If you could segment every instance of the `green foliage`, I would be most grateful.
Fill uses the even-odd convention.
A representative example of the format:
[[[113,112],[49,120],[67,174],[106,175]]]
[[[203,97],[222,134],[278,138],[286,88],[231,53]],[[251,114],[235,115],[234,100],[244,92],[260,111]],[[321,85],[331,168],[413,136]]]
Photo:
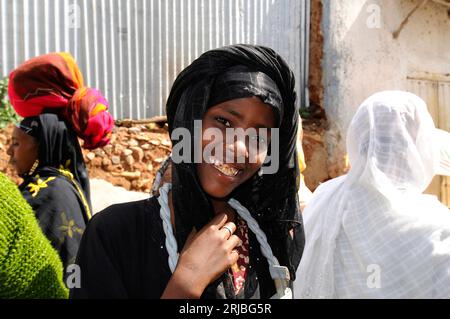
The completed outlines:
[[[7,96],[8,78],[6,77],[2,79],[0,79],[0,128],[4,128],[5,127],[10,123],[16,123],[19,121],[19,117],[15,112],[9,101]]]

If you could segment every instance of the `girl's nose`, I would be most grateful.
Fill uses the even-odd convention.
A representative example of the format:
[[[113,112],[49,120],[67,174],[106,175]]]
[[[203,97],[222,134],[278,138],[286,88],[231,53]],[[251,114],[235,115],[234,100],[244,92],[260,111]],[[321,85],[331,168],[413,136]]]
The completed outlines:
[[[248,159],[249,155],[247,146],[245,141],[246,140],[242,141],[238,138],[233,144],[229,144],[225,147],[227,148],[227,152],[226,156],[227,162],[240,163],[246,163]],[[234,156],[230,158],[231,152]]]
[[[7,155],[12,156],[13,154],[12,149],[12,145],[8,145],[10,146],[7,148]]]

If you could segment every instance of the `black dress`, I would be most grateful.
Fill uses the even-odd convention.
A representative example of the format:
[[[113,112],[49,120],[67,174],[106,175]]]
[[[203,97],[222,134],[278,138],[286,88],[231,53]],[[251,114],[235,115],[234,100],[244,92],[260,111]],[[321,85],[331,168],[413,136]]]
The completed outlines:
[[[58,252],[65,268],[74,263],[83,232],[91,216],[91,207],[89,195],[89,180],[82,153],[77,137],[64,121],[55,114],[45,113],[38,116],[25,118],[20,125],[30,130],[29,134],[35,137],[39,144],[37,167],[32,169],[23,176],[24,180],[19,188],[24,197],[33,209],[44,233]],[[64,272],[65,277],[68,272]]]
[[[165,244],[165,236],[160,215],[160,205],[155,196],[146,200],[114,205],[95,215],[88,224],[81,242],[77,258],[77,263],[80,267],[81,277],[81,287],[72,289],[69,296],[75,299],[98,298],[160,298],[171,276],[171,272],[168,265],[168,255]],[[249,232],[250,248],[250,263],[243,293],[235,297],[227,291],[233,291],[232,286],[224,288],[224,286],[233,285],[231,276],[226,273],[204,291],[203,298],[270,298],[275,292],[275,287],[269,273],[266,259],[262,256],[256,239],[253,234]]]
[[[70,173],[66,171],[69,176],[64,175],[61,171],[50,167],[38,169],[34,174],[24,177],[24,181],[19,187],[23,196],[32,208],[43,232],[49,240],[58,253],[65,269],[75,262],[80,242],[87,223],[90,218],[90,209],[79,184],[74,179],[70,177]],[[66,271],[63,276],[67,276]]]

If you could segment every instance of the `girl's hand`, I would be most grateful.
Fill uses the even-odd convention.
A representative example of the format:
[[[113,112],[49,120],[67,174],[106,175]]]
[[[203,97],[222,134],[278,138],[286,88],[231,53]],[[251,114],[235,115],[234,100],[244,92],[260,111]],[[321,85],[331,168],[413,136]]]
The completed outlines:
[[[189,236],[183,249],[180,254],[179,260],[176,268],[163,294],[162,298],[199,298],[208,284],[215,280],[236,262],[239,256],[235,248],[240,244],[240,240],[234,233],[236,229],[236,225],[231,222],[226,222],[228,218],[226,214],[219,214],[213,218],[213,220],[202,228],[198,233],[193,230]]]

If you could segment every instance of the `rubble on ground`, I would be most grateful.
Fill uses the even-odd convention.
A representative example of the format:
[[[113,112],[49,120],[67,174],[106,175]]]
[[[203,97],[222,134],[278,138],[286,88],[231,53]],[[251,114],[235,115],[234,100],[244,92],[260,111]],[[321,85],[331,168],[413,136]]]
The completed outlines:
[[[159,167],[166,157],[170,154],[171,148],[171,143],[167,129],[167,125],[155,123],[149,123],[126,127],[115,127],[112,135],[110,144],[94,150],[87,150],[83,149],[83,154],[90,178],[96,178],[105,180],[116,186],[120,186],[126,189],[141,192],[149,192],[155,175]],[[0,170],[10,177],[18,184],[22,181],[8,164],[9,156],[5,153],[10,142],[13,126],[9,125],[6,129],[0,130]]]

